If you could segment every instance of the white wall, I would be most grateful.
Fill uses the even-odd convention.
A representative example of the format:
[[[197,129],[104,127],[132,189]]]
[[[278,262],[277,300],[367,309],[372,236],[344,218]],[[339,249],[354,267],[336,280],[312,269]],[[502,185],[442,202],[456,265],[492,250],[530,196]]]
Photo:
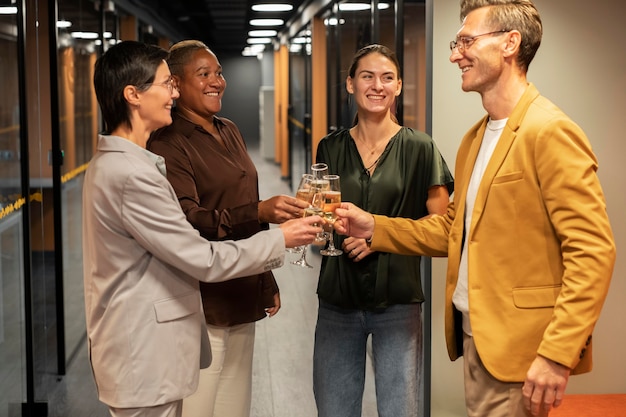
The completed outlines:
[[[626,393],[626,356],[622,352],[626,342],[626,263],[621,256],[621,249],[626,243],[626,223],[622,218],[626,210],[626,137],[626,56],[624,52],[623,19],[623,5],[621,0],[604,0],[600,2],[590,2],[586,0],[535,0],[544,24],[544,37],[538,53],[530,67],[528,79],[537,86],[541,93],[553,101],[575,120],[587,133],[599,162],[598,174],[602,183],[618,250],[618,256],[609,294],[594,334],[594,370],[588,374],[571,377],[566,393]],[[434,18],[433,89],[433,136],[452,169],[462,134],[484,113],[478,94],[461,92],[460,70],[449,62],[449,43],[460,26],[458,1],[432,1]],[[448,360],[443,337],[443,299],[446,261],[441,259],[433,261],[433,340],[432,417],[465,416],[462,380],[462,360],[453,363]]]

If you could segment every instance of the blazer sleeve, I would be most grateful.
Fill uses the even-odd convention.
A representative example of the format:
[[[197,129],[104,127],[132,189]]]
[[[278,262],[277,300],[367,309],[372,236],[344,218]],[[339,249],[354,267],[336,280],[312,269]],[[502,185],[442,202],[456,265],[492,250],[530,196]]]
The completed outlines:
[[[233,278],[253,275],[282,266],[285,252],[284,239],[281,229],[274,229],[258,233],[250,238],[237,241],[211,242],[203,238],[188,222],[175,199],[173,190],[166,178],[157,173],[137,171],[127,177],[123,190],[122,207],[122,220],[126,229],[141,246],[162,262],[204,282],[218,282]]]
[[[603,192],[596,172],[598,165],[584,132],[573,122],[566,117],[547,124],[538,132],[535,158],[537,174],[543,200],[551,223],[560,242],[563,268],[562,286],[554,307],[552,319],[545,331],[537,353],[573,369],[582,356],[581,352],[589,341],[608,291],[616,255],[614,241],[607,213]]]
[[[436,257],[448,257],[449,232],[453,219],[453,211],[452,204],[449,204],[447,214],[418,220],[402,218],[392,218],[380,215],[374,215],[375,225],[371,243],[371,248],[376,251],[387,252],[405,255],[416,255]]]

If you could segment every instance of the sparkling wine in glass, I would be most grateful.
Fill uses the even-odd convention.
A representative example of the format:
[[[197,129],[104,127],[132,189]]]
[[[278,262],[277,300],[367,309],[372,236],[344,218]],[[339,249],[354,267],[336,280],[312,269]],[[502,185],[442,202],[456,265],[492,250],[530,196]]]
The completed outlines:
[[[340,206],[341,202],[340,179],[339,175],[325,175],[324,179],[328,181],[329,185],[327,190],[323,192],[324,197],[323,214],[326,224],[329,228],[328,233],[328,240],[329,244],[327,249],[320,250],[320,254],[327,256],[339,256],[344,252],[334,246],[334,235],[333,226],[336,219],[335,209]]]
[[[304,216],[302,217],[307,217],[317,215],[321,217],[323,216],[323,194],[320,192],[315,192],[311,201],[311,205],[304,210]],[[312,268],[312,266],[307,262],[306,257],[306,252],[309,245],[305,245],[302,250],[301,255],[299,259],[291,262],[292,264],[304,267]],[[316,237],[315,241],[322,239],[324,242],[323,232]],[[314,226],[318,226],[315,223]]]
[[[325,192],[328,188],[329,184],[328,180],[324,178],[328,173],[328,165],[324,163],[316,163],[311,166],[312,176],[313,174],[314,178],[311,184],[314,193],[321,193]]]
[[[310,205],[312,201],[314,193],[312,186],[312,181],[316,178],[311,174],[303,174],[301,178],[300,182],[296,191],[296,198],[305,201]],[[301,253],[305,246],[298,246],[293,248],[287,248],[286,251],[290,253]]]

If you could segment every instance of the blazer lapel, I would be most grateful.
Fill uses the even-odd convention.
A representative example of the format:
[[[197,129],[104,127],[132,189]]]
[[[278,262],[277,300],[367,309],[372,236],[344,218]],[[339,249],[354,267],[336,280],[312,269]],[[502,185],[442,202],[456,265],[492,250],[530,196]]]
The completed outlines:
[[[479,187],[474,205],[474,210],[472,216],[472,230],[476,230],[474,226],[480,221],[488,196],[492,184],[504,161],[509,153],[517,135],[517,131],[530,105],[539,94],[538,90],[530,83],[525,92],[509,117],[492,155],[488,163]],[[487,118],[485,118],[483,125],[477,133],[477,137],[482,138],[486,127]]]

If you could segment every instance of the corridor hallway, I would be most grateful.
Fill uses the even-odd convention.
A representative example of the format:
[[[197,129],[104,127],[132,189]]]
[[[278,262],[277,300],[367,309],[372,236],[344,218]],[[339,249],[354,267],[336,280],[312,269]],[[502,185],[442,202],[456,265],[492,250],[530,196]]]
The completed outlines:
[[[287,253],[284,266],[274,271],[281,293],[282,308],[277,315],[257,322],[253,370],[252,417],[313,417],[317,416],[312,387],[312,362],[314,333],[317,314],[317,297],[315,293],[321,258],[317,248],[308,250],[307,261],[315,267],[310,269],[289,264],[300,255]],[[87,357],[86,345],[84,341],[67,364],[67,375],[59,379],[56,389],[48,400],[49,417],[109,417],[107,407],[98,401],[94,383]],[[260,157],[258,146],[249,143],[249,151],[258,170],[260,182],[260,198],[265,199],[278,194],[294,195],[287,182],[281,179],[279,166]],[[368,361],[368,368],[362,417],[377,417],[373,382]],[[82,287],[75,290],[82,292]]]

